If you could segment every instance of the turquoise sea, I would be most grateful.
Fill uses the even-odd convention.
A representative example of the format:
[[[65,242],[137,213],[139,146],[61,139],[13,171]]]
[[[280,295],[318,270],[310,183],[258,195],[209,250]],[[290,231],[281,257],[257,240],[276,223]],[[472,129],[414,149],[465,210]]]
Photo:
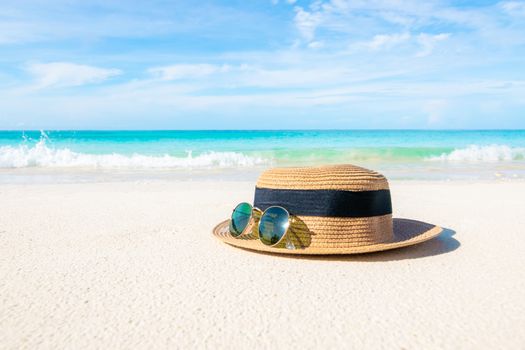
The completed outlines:
[[[208,175],[228,177],[232,176],[249,178],[270,166],[300,166],[336,163],[352,163],[377,170],[392,178],[405,179],[512,179],[525,177],[525,130],[442,131],[438,130],[339,130],[255,131],[45,131],[0,131],[0,176],[12,180],[18,177],[45,176],[49,179],[75,175],[84,178],[102,175],[111,178],[116,175],[146,178],[181,177],[189,178]]]

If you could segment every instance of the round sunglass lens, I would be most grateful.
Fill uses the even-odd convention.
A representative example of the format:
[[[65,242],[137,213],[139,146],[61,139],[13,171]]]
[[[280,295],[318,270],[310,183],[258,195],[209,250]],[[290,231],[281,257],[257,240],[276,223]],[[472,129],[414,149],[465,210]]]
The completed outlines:
[[[278,243],[283,237],[286,233],[288,229],[289,225],[289,215],[288,211],[281,207],[273,206],[275,207],[270,207],[265,211],[260,220],[259,227],[259,237],[262,242],[266,245],[272,246]]]
[[[234,210],[231,217],[229,229],[232,236],[236,237],[242,234],[245,229],[249,223],[252,211],[252,206],[248,203],[240,203]]]

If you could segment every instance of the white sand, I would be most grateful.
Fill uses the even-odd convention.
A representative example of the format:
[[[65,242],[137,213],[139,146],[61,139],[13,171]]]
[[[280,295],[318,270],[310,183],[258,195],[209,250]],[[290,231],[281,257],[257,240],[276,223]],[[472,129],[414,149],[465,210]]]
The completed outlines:
[[[251,200],[253,183],[208,182],[134,183],[53,185],[0,185],[0,348],[98,348],[171,347],[230,348],[234,345],[249,348],[331,347],[396,349],[465,348],[525,348],[525,183],[446,183],[396,182],[392,184],[395,214],[438,224],[456,231],[421,245],[395,251],[357,256],[306,259],[259,254],[237,249],[216,241],[209,233],[213,225],[227,216],[238,201]]]

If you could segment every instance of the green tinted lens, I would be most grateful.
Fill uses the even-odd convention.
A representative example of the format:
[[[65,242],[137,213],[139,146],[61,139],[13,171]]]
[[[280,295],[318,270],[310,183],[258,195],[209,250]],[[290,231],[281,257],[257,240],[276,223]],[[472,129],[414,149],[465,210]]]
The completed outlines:
[[[285,209],[281,207],[273,206],[266,209],[260,220],[259,227],[259,237],[262,242],[266,245],[274,245],[278,243],[283,237],[287,231],[289,226],[289,213]]]
[[[252,206],[248,203],[240,203],[234,210],[231,217],[229,229],[232,236],[236,237],[242,234],[249,222],[251,216],[252,210]]]

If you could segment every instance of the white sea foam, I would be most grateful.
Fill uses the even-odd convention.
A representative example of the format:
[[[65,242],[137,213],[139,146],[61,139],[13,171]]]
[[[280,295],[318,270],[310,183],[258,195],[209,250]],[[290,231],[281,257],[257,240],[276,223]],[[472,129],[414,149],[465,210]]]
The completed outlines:
[[[487,146],[471,145],[465,148],[457,149],[449,153],[444,153],[439,156],[429,157],[425,160],[435,161],[452,162],[497,162],[506,161],[525,160],[525,148],[514,147],[510,147],[506,145],[489,145]]]
[[[152,156],[137,154],[127,155],[115,153],[111,154],[90,154],[74,152],[67,148],[56,148],[48,147],[44,138],[31,147],[25,144],[17,146],[0,146],[0,168],[47,168],[51,167],[62,168],[106,168],[153,169],[194,168],[224,168],[247,167],[268,163],[268,161],[259,157],[254,157],[235,152],[209,152],[194,156],[189,151],[185,157],[177,157],[168,155]]]

